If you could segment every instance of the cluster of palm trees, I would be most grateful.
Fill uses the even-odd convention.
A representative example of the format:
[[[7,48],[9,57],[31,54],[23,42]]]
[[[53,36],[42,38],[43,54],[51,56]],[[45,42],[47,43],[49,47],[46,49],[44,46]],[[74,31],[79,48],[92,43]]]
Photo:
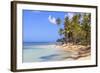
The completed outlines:
[[[71,42],[69,43],[77,44],[86,45],[90,45],[91,39],[91,14],[89,13],[74,13],[73,17],[71,18],[68,17],[70,16],[66,16],[64,19],[64,23],[62,23],[64,26],[64,28],[60,28],[59,31],[59,35],[62,36],[64,36],[56,41],[58,42],[67,43]],[[61,25],[61,19],[59,18],[56,20],[58,25]]]

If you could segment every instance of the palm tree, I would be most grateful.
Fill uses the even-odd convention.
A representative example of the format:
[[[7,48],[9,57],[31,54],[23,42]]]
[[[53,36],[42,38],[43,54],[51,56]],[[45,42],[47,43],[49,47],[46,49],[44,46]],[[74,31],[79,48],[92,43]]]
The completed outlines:
[[[61,27],[59,30],[59,35],[62,36],[63,34],[64,37],[60,39],[62,40],[63,38],[64,42],[64,43],[71,42],[73,42],[75,44],[79,43],[89,45],[90,43],[90,39],[91,35],[90,37],[91,31],[90,33],[91,29],[90,25],[91,23],[91,14],[87,13],[81,14],[82,13],[78,13],[74,15],[71,19],[67,16],[68,17],[65,17],[64,21],[63,25],[64,23],[64,28],[62,29]],[[61,20],[59,17],[56,21],[59,26],[61,24]],[[81,19],[83,20],[80,20]]]
[[[91,19],[91,14],[84,14],[83,16],[82,29],[83,30],[85,35],[84,34],[85,43],[86,45],[90,44],[90,39],[91,35],[90,37],[91,33],[91,25],[90,27]]]
[[[61,37],[64,33],[64,29],[60,28],[59,30],[59,34]]]
[[[75,45],[78,41],[80,37],[79,36],[81,31],[80,24],[79,20],[80,20],[81,15],[79,14],[75,14],[73,17],[71,23],[72,27],[71,31],[72,29],[72,36],[73,34],[72,39],[74,44],[75,42]]]

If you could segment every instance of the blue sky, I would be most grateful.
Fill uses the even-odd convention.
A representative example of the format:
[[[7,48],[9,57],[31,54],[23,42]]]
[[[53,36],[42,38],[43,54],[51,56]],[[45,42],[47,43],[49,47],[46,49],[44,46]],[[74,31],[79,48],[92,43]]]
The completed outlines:
[[[59,28],[63,28],[63,25],[58,26],[55,21],[57,17],[58,18],[61,18],[61,20],[64,20],[65,15],[67,15],[67,13],[63,12],[57,12],[43,11],[39,11],[27,10],[23,10],[23,41],[26,42],[55,42],[59,37],[60,39],[59,33],[58,32]],[[63,24],[63,21],[62,22]]]

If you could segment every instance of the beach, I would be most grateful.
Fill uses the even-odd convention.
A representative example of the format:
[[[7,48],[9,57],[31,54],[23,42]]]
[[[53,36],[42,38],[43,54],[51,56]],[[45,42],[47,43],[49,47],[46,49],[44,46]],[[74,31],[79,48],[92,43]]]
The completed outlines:
[[[90,60],[91,56],[90,55],[90,48],[86,48],[89,46],[85,47],[87,46],[78,45],[74,45],[70,43],[61,45],[57,45],[53,43],[54,44],[49,44],[45,43],[47,44],[40,44],[36,45],[38,44],[33,45],[35,44],[24,45],[23,50],[23,62],[39,62],[54,61],[63,61],[78,60]]]
[[[57,45],[56,47],[60,49],[61,47],[61,50],[66,51],[68,51],[72,53],[68,58],[70,58],[80,60],[86,60],[91,58],[90,54],[91,56],[91,50],[90,45],[85,46],[81,45],[76,45],[75,43],[75,45],[71,43],[67,43],[69,44]]]

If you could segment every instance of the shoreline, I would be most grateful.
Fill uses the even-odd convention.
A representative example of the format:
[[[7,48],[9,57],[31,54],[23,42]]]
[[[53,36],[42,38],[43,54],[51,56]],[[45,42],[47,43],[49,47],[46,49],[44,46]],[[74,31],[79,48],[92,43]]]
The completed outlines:
[[[67,43],[69,44],[57,45],[56,44],[56,48],[57,48],[62,51],[68,51],[72,53],[68,58],[67,56],[67,60],[69,58],[76,60],[86,60],[91,58],[91,49],[90,45],[86,46],[80,45],[75,45],[71,43]]]
[[[70,43],[67,44],[59,45],[54,44],[50,45],[35,45],[37,46],[33,45],[35,46],[32,45],[23,47],[25,48],[23,54],[24,52],[23,58],[24,56],[24,62],[29,62],[44,61],[63,61],[61,60],[66,61],[73,61],[77,60],[75,61],[82,60],[91,60],[91,53],[90,55],[91,51],[89,50],[91,50],[89,46],[75,45],[74,45]]]

